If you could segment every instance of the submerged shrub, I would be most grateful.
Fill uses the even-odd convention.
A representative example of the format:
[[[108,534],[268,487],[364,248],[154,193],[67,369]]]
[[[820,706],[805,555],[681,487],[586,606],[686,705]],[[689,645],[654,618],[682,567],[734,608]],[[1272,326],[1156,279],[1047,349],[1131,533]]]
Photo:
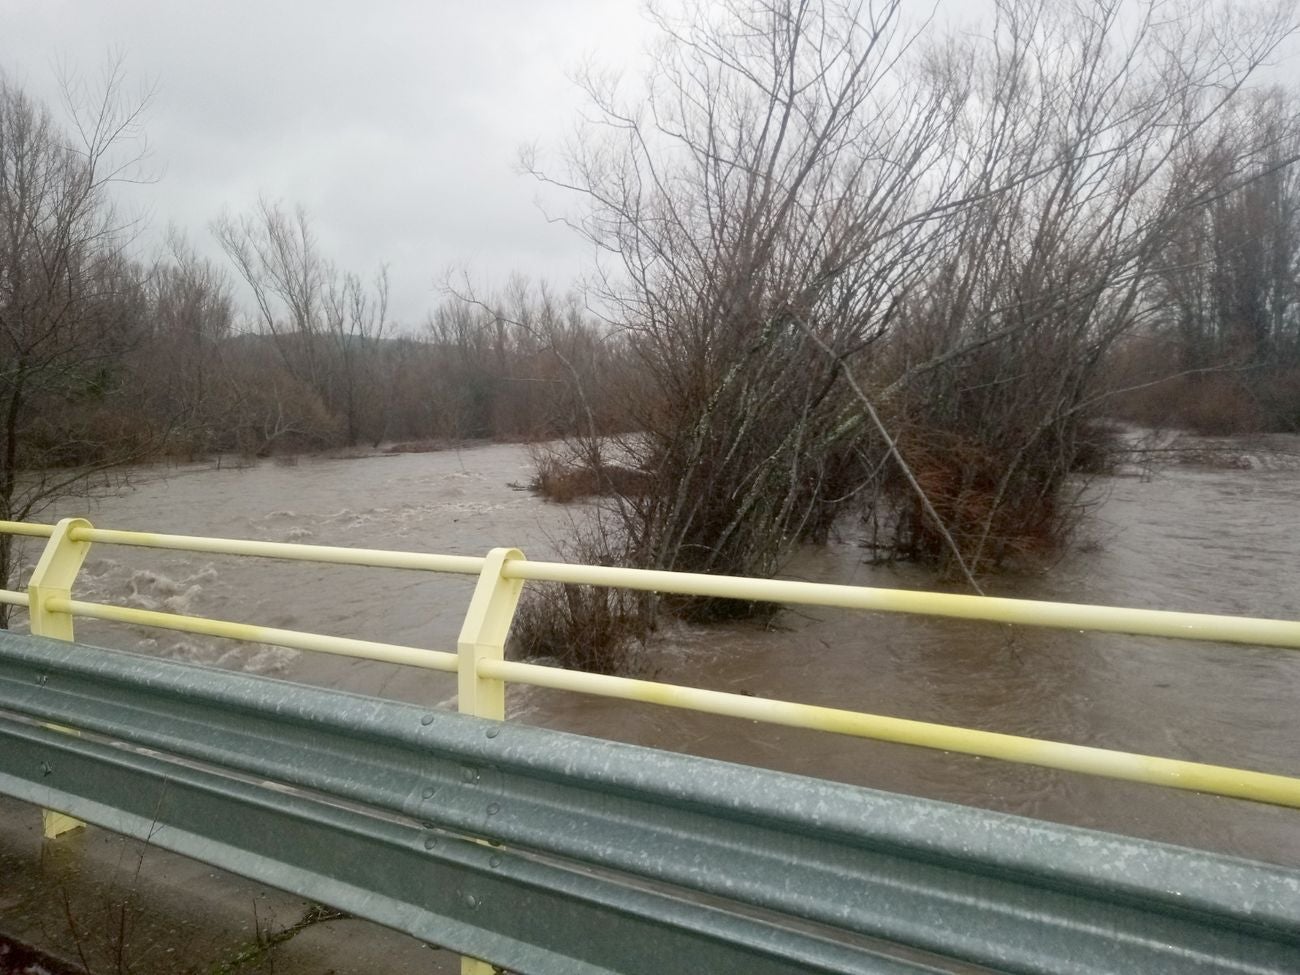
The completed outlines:
[[[515,656],[526,659],[546,659],[566,668],[605,674],[621,674],[633,668],[635,655],[647,632],[635,593],[598,587],[543,583],[525,589],[511,629],[511,650]]]

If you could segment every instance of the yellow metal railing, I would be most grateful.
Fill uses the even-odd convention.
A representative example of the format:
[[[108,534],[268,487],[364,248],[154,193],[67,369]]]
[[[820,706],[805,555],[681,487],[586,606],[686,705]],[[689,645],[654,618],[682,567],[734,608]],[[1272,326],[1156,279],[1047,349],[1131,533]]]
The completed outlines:
[[[547,581],[693,595],[961,618],[1036,626],[1263,645],[1300,649],[1300,622],[797,582],[529,561],[518,550],[498,548],[483,558],[105,530],[80,519],[67,519],[54,526],[0,521],[0,532],[50,538],[27,592],[0,591],[0,602],[37,608],[32,614],[33,632],[71,640],[71,619],[87,617],[416,666],[457,674],[460,711],[503,720],[505,683],[517,683],[899,743],[1300,808],[1300,777],[1260,772],[696,688],[572,671],[504,659],[504,646],[521,589],[526,581]],[[454,653],[73,600],[68,590],[89,545],[97,543],[479,576]]]

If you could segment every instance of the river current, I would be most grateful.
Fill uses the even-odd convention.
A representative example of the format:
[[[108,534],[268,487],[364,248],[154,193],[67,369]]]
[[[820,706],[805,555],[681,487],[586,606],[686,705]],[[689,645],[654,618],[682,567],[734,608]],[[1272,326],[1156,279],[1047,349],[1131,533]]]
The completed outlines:
[[[1300,776],[1300,652],[830,610],[791,610],[770,626],[666,627],[647,650],[641,668],[658,680]],[[547,504],[516,486],[530,477],[527,450],[517,446],[487,446],[462,451],[138,470],[118,490],[95,501],[66,498],[43,517],[86,516],[100,527],[464,554],[508,544],[545,559],[584,510]],[[1300,811],[925,750],[527,688],[509,690],[509,719],[1300,866]],[[1300,619],[1300,478],[1295,465],[1242,449],[1251,468],[1177,465],[1100,480],[1078,547],[1048,569],[990,579],[990,595]],[[79,598],[440,649],[453,649],[472,583],[469,578],[95,546],[73,592]],[[379,663],[78,620],[79,640],[410,701],[453,705],[452,677]],[[934,580],[918,567],[870,565],[853,537],[800,553],[785,573],[795,579],[929,589]]]

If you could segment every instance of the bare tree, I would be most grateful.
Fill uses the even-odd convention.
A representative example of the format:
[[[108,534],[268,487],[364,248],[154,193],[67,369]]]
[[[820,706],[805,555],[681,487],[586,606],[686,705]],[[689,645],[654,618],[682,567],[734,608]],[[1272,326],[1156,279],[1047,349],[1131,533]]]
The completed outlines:
[[[1148,420],[1181,422],[1212,433],[1264,427],[1300,428],[1300,163],[1300,108],[1293,93],[1275,87],[1247,100],[1226,118],[1221,139],[1202,150],[1204,167],[1218,175],[1220,187],[1209,205],[1187,213],[1161,250],[1159,267],[1146,296],[1152,312],[1144,363],[1130,353],[1126,365],[1140,369],[1141,379],[1151,384],[1173,377],[1125,404]]]
[[[347,442],[353,444],[366,437],[377,441],[384,431],[378,376],[379,345],[388,326],[387,311],[389,288],[387,269],[381,268],[369,284],[353,273],[340,271],[322,255],[307,212],[301,206],[289,213],[281,204],[260,198],[253,212],[237,219],[225,214],[212,224],[216,237],[252,293],[255,307],[254,320],[260,331],[269,336],[285,369],[298,381],[315,392],[328,407],[343,418]]]
[[[1190,7],[1159,2],[1002,0],[981,32],[949,32],[907,23],[898,0],[846,4],[796,0],[735,0],[723,5],[688,4],[682,16],[654,13],[663,40],[642,90],[625,99],[614,82],[590,72],[582,80],[594,110],[557,172],[525,153],[524,166],[540,180],[578,194],[583,206],[568,220],[606,255],[593,293],[652,381],[633,409],[637,434],[621,446],[653,483],[643,495],[616,499],[618,559],[655,567],[768,574],[800,540],[824,537],[834,518],[855,500],[884,531],[888,550],[979,567],[1059,540],[1074,509],[1069,476],[1083,455],[1105,351],[1147,313],[1141,300],[1161,247],[1185,213],[1208,204],[1222,183],[1202,162],[1204,145],[1221,140],[1220,119],[1290,31],[1289,5]],[[731,610],[709,603],[693,609],[706,614]]]
[[[622,394],[638,380],[629,364],[626,345],[620,336],[589,313],[576,289],[562,293],[545,282],[535,282],[514,274],[503,291],[479,296],[467,281],[445,283],[446,300],[436,309],[427,326],[431,347],[439,361],[437,392],[460,435],[471,429],[474,435],[533,440],[583,434],[584,446],[601,436],[626,430],[629,424],[622,410]]]
[[[651,378],[654,392],[632,412],[641,433],[623,446],[658,481],[644,496],[624,499],[620,511],[630,560],[640,565],[769,574],[798,538],[825,533],[834,501],[849,490],[861,415],[820,345],[847,356],[871,346],[886,331],[899,298],[921,273],[931,226],[907,216],[942,205],[954,180],[936,164],[947,149],[960,91],[894,70],[915,41],[896,1],[843,10],[827,4],[729,3],[722,15],[695,5],[681,18],[656,15],[664,40],[642,99],[626,103],[606,80],[591,74],[583,80],[599,118],[574,144],[563,176],[553,177],[526,159],[535,176],[582,193],[589,207],[576,226],[611,257],[598,291],[612,321],[628,333],[639,364]]]
[[[388,389],[381,379],[379,368],[379,346],[384,338],[388,323],[389,278],[386,268],[381,268],[368,287],[356,274],[345,273],[330,282],[325,295],[325,332],[330,350],[330,368],[325,387],[345,419],[347,443],[354,444],[365,438],[377,444],[384,434]]]
[[[193,454],[209,449],[220,440],[216,411],[222,380],[222,358],[233,327],[234,305],[227,273],[199,255],[180,231],[174,228],[168,234],[167,255],[152,268],[147,285],[149,309],[142,322],[147,331],[132,358],[132,370],[137,378],[142,407],[157,421],[169,425],[171,432],[170,447]]]
[[[135,339],[133,330],[143,303],[142,275],[122,254],[131,226],[116,213],[110,193],[115,182],[140,178],[143,149],[141,118],[147,98],[129,99],[119,66],[112,65],[95,93],[71,79],[65,85],[71,119],[67,128],[59,126],[49,110],[0,77],[0,519],[24,520],[56,497],[85,484],[92,474],[140,455],[139,444],[93,422],[103,415],[96,407],[118,382],[117,364]],[[12,567],[11,535],[0,535],[0,579],[7,579]]]
[[[1033,0],[998,0],[988,34],[945,45],[943,53],[970,82],[960,128],[962,169],[968,174],[927,282],[906,301],[886,359],[871,367],[905,457],[910,458],[923,488],[972,564],[983,565],[1057,544],[1079,510],[1071,497],[1073,471],[1096,458],[1102,371],[1113,343],[1141,326],[1152,310],[1144,299],[1168,242],[1187,221],[1208,208],[1227,180],[1246,180],[1263,141],[1237,135],[1237,105],[1250,102],[1244,85],[1292,28],[1280,6],[1225,10],[1099,0],[1067,10]],[[915,491],[899,477],[887,498],[870,494],[889,549],[933,557],[945,556],[949,545],[915,503]]]

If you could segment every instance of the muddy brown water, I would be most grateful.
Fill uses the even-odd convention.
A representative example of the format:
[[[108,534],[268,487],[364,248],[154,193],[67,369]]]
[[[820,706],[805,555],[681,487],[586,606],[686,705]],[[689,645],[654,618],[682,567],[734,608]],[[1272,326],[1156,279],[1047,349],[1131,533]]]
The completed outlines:
[[[1300,776],[1300,652],[832,610],[784,612],[775,626],[667,627],[647,654],[644,665],[659,680]],[[462,451],[230,466],[137,470],[120,492],[91,504],[69,498],[46,516],[85,515],[102,527],[465,554],[511,544],[538,558],[549,557],[579,510],[551,506],[510,485],[528,479],[528,453],[518,446],[490,446]],[[1300,812],[945,753],[527,688],[510,689],[510,719],[1300,866]],[[993,595],[1300,619],[1300,476],[1294,465],[1257,457],[1249,470],[1183,466],[1102,480],[1081,546],[1047,571],[992,579]],[[79,598],[452,650],[472,580],[425,573],[323,566],[95,546],[75,589]],[[410,701],[453,705],[455,684],[448,676],[377,663],[85,621],[76,623],[80,640]],[[916,567],[869,565],[852,537],[797,556],[787,573],[792,578],[908,588],[931,588],[932,579]],[[1276,443],[1300,453],[1295,440]]]

